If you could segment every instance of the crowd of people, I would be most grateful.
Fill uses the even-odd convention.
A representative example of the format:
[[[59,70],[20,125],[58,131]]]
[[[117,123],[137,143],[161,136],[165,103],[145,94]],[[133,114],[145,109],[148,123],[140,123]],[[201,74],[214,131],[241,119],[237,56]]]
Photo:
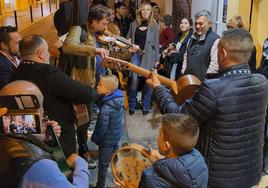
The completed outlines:
[[[264,41],[262,61],[257,69],[256,50],[244,19],[240,16],[235,16],[228,21],[226,30],[220,35],[213,31],[211,13],[204,9],[196,13],[193,20],[189,17],[182,17],[180,22],[174,24],[171,15],[160,16],[160,6],[149,1],[142,1],[135,13],[130,6],[131,1],[119,1],[109,8],[106,1],[81,1],[79,14],[68,23],[65,12],[72,1],[60,1],[59,12],[55,14],[54,22],[60,38],[50,48],[42,36],[30,35],[22,39],[16,28],[11,26],[1,26],[0,31],[0,96],[22,94],[33,94],[38,97],[42,112],[52,121],[40,123],[46,131],[47,125],[53,125],[59,137],[60,144],[69,166],[73,171],[71,181],[65,177],[60,165],[53,155],[53,150],[37,138],[27,135],[6,134],[8,128],[11,133],[17,132],[11,125],[11,120],[4,116],[3,134],[0,135],[1,155],[9,156],[0,158],[0,187],[88,187],[90,176],[88,168],[95,168],[95,162],[90,155],[87,147],[89,126],[93,114],[97,114],[97,121],[91,139],[98,147],[98,177],[96,187],[100,188],[105,187],[109,165],[113,154],[118,149],[122,131],[122,121],[125,109],[131,117],[137,110],[141,110],[144,116],[152,112],[152,99],[154,98],[163,116],[158,138],[158,151],[165,157],[143,171],[139,187],[194,187],[198,188],[213,187],[241,187],[250,188],[259,182],[263,173],[268,174],[268,153],[267,108],[268,98],[266,94],[268,87],[268,41]],[[192,97],[181,104],[177,104],[171,94],[169,89],[161,85],[156,74],[160,74],[171,80],[176,80],[185,75],[193,75],[202,82]],[[150,71],[154,69],[149,78],[142,77],[136,72],[102,67],[102,62],[110,56],[126,60],[143,69]],[[84,105],[87,120],[79,124],[79,115],[74,113],[77,105]],[[9,112],[7,108],[0,108],[1,116]],[[50,55],[58,60],[55,65],[50,63]],[[13,173],[17,175],[12,179],[5,179]],[[137,97],[138,92],[142,93],[141,102]],[[11,147],[20,146],[14,153]],[[103,36],[113,40],[102,41]],[[17,156],[21,151],[25,156]],[[72,4],[74,14],[76,5]],[[5,126],[9,120],[11,126]]]

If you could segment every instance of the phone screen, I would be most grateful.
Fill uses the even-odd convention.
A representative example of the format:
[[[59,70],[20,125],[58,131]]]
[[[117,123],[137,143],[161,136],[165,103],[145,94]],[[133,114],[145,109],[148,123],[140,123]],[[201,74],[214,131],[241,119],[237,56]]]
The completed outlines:
[[[40,130],[39,119],[38,115],[26,114],[28,115],[22,114],[24,115],[6,115],[2,117],[3,129],[3,133],[6,134],[40,134]]]

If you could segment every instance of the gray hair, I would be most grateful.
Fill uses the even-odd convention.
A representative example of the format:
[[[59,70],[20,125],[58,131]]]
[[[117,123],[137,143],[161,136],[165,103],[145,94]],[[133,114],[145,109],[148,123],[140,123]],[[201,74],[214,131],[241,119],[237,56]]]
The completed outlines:
[[[209,21],[212,21],[211,13],[209,11],[205,10],[202,10],[198,12],[195,14],[195,19],[199,18],[199,17],[203,16],[207,17]]]

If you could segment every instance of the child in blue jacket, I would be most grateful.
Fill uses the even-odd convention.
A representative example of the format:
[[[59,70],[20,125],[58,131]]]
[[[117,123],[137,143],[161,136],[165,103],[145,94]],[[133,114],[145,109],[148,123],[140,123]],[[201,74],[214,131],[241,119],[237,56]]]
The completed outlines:
[[[162,120],[162,126],[159,132],[158,141],[158,147],[160,154],[164,155],[166,158],[156,161],[153,166],[148,168],[143,171],[140,182],[139,187],[140,188],[206,188],[208,181],[208,169],[203,157],[194,147],[197,142],[199,133],[199,129],[198,124],[195,119],[187,115],[181,114],[164,114]]]
[[[99,95],[105,94],[104,95],[100,102],[100,110],[97,121],[91,140],[96,143],[99,147],[98,181],[96,187],[99,188],[105,188],[105,181],[107,176],[109,163],[113,154],[118,148],[118,143],[121,137],[121,131],[123,112],[123,106],[124,100],[122,91],[118,89],[118,78],[114,75],[105,75],[107,76],[102,76],[99,82],[97,89]]]

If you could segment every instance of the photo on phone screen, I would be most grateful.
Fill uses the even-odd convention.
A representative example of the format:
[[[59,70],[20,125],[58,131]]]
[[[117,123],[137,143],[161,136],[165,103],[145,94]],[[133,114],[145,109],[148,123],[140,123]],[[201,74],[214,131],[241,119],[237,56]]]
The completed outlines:
[[[21,115],[6,115],[2,117],[3,133],[6,134],[40,134],[40,126],[39,119],[38,115],[26,114],[28,115],[22,114],[24,115],[19,114]]]

